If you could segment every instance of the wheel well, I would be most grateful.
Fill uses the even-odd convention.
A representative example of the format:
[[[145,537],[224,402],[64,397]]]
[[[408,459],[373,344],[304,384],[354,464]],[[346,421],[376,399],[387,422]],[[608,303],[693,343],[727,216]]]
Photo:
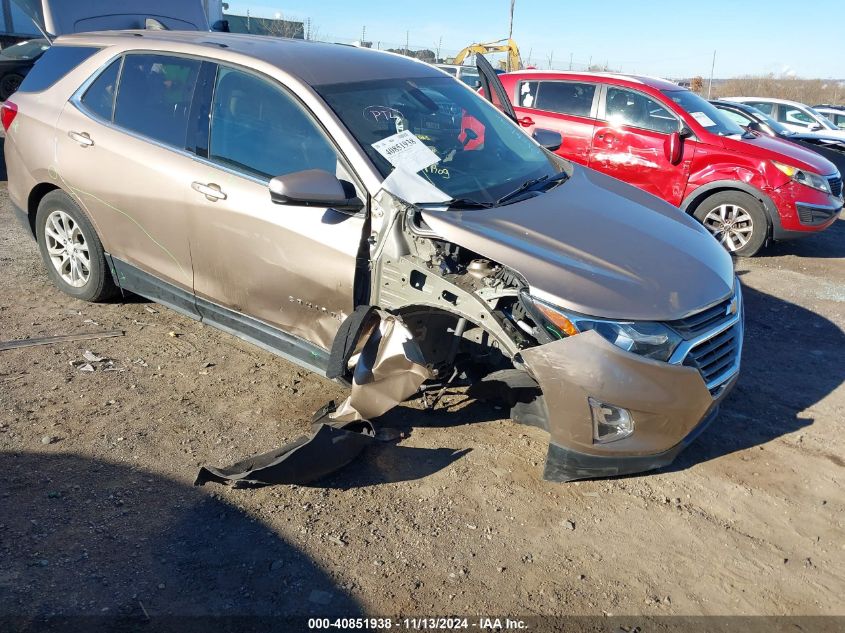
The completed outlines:
[[[729,186],[723,187],[717,187],[709,189],[697,194],[693,193],[689,199],[682,208],[688,215],[692,215],[695,211],[704,201],[710,197],[721,193],[730,192],[735,192],[747,194],[758,200],[762,206],[767,222],[768,230],[770,233],[773,225],[771,213],[766,201],[752,191]]]
[[[46,195],[52,191],[59,189],[59,187],[52,183],[41,183],[32,189],[28,197],[27,208],[28,220],[31,231],[34,237],[36,232],[35,227],[35,223],[38,207],[41,201]]]

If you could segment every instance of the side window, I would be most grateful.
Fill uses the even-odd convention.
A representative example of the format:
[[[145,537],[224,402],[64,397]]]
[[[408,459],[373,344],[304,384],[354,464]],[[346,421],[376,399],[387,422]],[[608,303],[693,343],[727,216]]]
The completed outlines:
[[[93,47],[81,47],[57,45],[53,45],[39,58],[37,62],[27,74],[18,90],[20,92],[40,92],[49,88],[61,79],[74,68],[100,50]]]
[[[518,84],[518,94],[517,105],[526,108],[535,108],[538,93],[539,81],[525,81]]]
[[[474,89],[478,89],[481,84],[479,74],[476,69],[466,67],[461,69],[461,73],[460,80],[467,85]]]
[[[802,111],[796,108],[783,105],[779,110],[778,120],[784,123],[805,126],[809,126],[816,122],[811,117]]]
[[[767,102],[748,102],[748,104],[754,107],[771,116],[773,116],[774,104]]]
[[[608,87],[606,106],[606,118],[611,124],[628,125],[660,133],[672,133],[679,129],[678,119],[670,111],[653,99],[640,93],[625,89]]]
[[[252,75],[233,69],[220,67],[215,88],[211,122],[209,159],[268,178],[309,169],[320,169],[339,175],[337,156],[332,146],[307,112],[282,88]]]
[[[86,108],[94,114],[108,121],[112,121],[114,110],[114,104],[117,84],[119,76],[122,59],[121,57],[109,65],[89,87],[83,96],[81,101]]]
[[[536,107],[543,110],[584,117],[589,117],[591,113],[593,100],[596,88],[594,84],[571,82],[545,81],[541,83]]]
[[[741,126],[746,126],[754,121],[753,119],[737,111],[730,109],[726,109],[718,108],[720,112],[736,123]]]
[[[185,147],[188,117],[192,98],[201,62],[191,59],[155,54],[131,54],[125,56],[114,111],[115,124],[166,144],[181,148]]]
[[[834,124],[841,129],[845,129],[845,114],[841,115],[837,114],[832,115]]]

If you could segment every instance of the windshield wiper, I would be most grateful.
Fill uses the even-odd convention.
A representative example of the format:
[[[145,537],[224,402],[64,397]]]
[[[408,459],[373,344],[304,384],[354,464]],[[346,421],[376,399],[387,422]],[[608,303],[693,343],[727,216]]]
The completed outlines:
[[[457,198],[450,200],[446,203],[448,208],[477,209],[484,209],[493,207],[496,204],[492,203],[482,202],[466,198]]]
[[[559,184],[567,179],[568,175],[564,170],[553,176],[546,175],[541,177],[527,180],[515,190],[503,196],[497,200],[496,204],[500,205],[504,204],[525,192],[533,189],[540,184]]]

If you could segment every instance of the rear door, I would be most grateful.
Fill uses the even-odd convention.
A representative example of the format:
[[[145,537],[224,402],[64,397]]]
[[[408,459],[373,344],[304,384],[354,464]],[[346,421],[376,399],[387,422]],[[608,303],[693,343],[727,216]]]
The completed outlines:
[[[57,177],[65,190],[71,192],[89,213],[108,252],[117,259],[150,276],[170,282],[185,291],[185,296],[160,298],[164,302],[186,309],[192,308],[193,279],[185,210],[188,195],[183,182],[194,161],[185,150],[188,114],[201,62],[184,57],[164,54],[131,53],[112,61],[90,84],[85,84],[63,110],[57,125]]]
[[[181,190],[187,192],[191,250],[194,267],[194,284],[199,310],[204,319],[244,332],[260,343],[265,329],[255,319],[272,327],[273,345],[309,364],[309,359],[300,357],[294,345],[278,342],[277,329],[328,350],[343,319],[353,310],[357,258],[368,226],[366,211],[352,214],[321,206],[280,205],[272,203],[268,183],[274,177],[310,169],[321,169],[336,175],[352,195],[367,201],[366,194],[318,121],[290,91],[271,78],[242,69],[216,64],[208,87],[196,101],[193,119],[205,125],[197,132],[196,157],[189,170],[179,174]]]
[[[681,202],[688,177],[691,155],[694,151],[693,143],[683,142],[685,157],[677,164],[671,164],[669,150],[670,136],[680,130],[681,122],[675,114],[652,97],[641,92],[620,86],[606,85],[600,103],[598,120],[595,126],[589,161],[590,167],[638,187],[675,205]]]
[[[515,87],[516,105],[515,110],[520,124],[530,134],[537,128],[549,129],[561,133],[562,143],[556,154],[582,164],[588,164],[598,103],[599,91],[596,84],[589,82],[523,79],[516,82]]]

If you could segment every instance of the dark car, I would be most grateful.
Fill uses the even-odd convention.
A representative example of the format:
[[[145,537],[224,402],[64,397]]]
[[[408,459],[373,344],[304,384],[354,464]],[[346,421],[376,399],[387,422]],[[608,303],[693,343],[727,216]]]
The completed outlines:
[[[825,135],[823,131],[817,132],[797,132],[788,128],[757,108],[744,103],[729,101],[714,100],[710,102],[737,123],[742,126],[756,132],[794,142],[818,153],[834,164],[841,174],[845,173],[845,142],[841,138]]]
[[[26,75],[35,63],[50,46],[49,40],[37,38],[17,43],[0,51],[0,100],[4,101],[16,91]]]

